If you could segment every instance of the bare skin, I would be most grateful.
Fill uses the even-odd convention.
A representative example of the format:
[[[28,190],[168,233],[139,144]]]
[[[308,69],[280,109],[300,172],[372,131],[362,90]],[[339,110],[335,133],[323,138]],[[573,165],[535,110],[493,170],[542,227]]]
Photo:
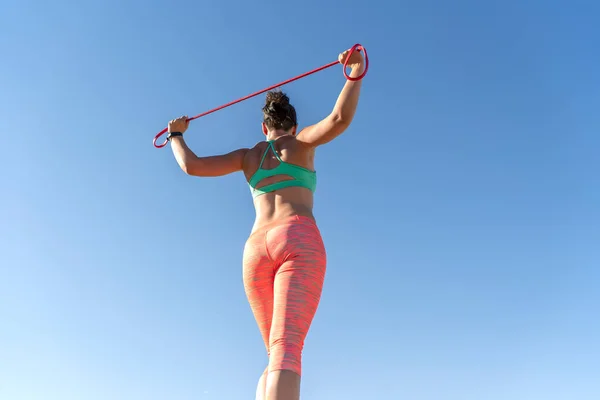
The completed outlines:
[[[270,130],[263,122],[262,130],[267,140],[274,140],[274,147],[283,161],[314,170],[315,148],[329,142],[344,132],[351,123],[357,107],[362,81],[346,81],[331,113],[321,121],[303,129],[298,134],[296,126],[288,130]],[[184,172],[192,176],[209,177],[221,176],[242,171],[248,182],[258,168],[268,144],[264,141],[258,143],[252,148],[239,149],[229,153],[215,156],[199,157],[190,150],[181,135],[170,139],[173,153],[179,165]],[[254,199],[256,218],[252,231],[266,224],[292,216],[299,215],[314,219],[313,210],[313,195],[310,190],[300,187],[289,187],[259,196]],[[256,400],[300,400],[300,376],[292,371],[280,370],[268,372],[268,367],[260,377],[256,393]],[[348,65],[351,69],[350,77],[358,77],[364,70],[364,61],[361,53],[355,52],[350,57]],[[169,132],[185,132],[189,126],[186,116],[168,122]],[[268,169],[276,167],[279,162],[270,151],[263,164],[263,168]],[[291,178],[284,176],[274,176],[261,181],[259,187]],[[338,60],[343,64],[349,54],[345,51],[339,55]]]
[[[255,399],[258,400],[266,400],[266,388],[268,373],[268,366],[264,371],[259,380],[257,387],[256,395]]]

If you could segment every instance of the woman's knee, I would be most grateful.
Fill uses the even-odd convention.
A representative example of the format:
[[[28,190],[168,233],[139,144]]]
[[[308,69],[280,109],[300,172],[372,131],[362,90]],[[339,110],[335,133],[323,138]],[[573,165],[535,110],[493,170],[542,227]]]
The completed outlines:
[[[270,345],[269,372],[280,370],[287,370],[296,373],[297,375],[301,375],[302,365],[302,357],[303,343],[299,340],[294,340],[285,339],[281,340],[273,340]]]

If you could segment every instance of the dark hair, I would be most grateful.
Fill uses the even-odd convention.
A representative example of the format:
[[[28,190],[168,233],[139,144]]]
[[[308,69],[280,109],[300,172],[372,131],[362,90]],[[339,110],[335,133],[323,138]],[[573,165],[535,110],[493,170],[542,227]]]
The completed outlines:
[[[263,121],[269,129],[279,129],[288,130],[297,125],[296,109],[289,103],[289,99],[287,95],[279,90],[275,90],[267,93],[266,98],[266,103],[262,110],[263,112]]]

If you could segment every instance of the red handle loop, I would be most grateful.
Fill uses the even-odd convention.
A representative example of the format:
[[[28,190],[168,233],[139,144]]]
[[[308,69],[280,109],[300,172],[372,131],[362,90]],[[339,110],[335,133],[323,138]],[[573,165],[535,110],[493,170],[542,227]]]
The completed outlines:
[[[359,44],[355,44],[351,49],[344,63],[343,68],[344,66],[343,73],[347,80],[354,81],[358,81],[364,78],[368,70],[369,66],[369,62],[368,55],[366,50],[363,46]],[[356,51],[364,51],[365,63],[364,71],[357,77],[350,77],[347,72],[347,65],[352,55]]]
[[[168,131],[168,128],[165,128],[161,131],[154,137],[153,144],[156,148],[161,148],[167,145],[168,141],[167,139],[161,144],[157,144],[157,139]]]
[[[343,72],[346,79],[352,81],[357,81],[363,79],[367,72],[369,67],[369,58],[365,47],[359,44],[355,44],[351,49],[344,63],[343,68],[344,66]],[[227,107],[263,93],[320,71],[339,64],[337,60],[328,64],[287,80],[271,86],[221,106],[187,119],[187,121],[191,121]],[[365,68],[359,77],[350,77],[347,72],[347,65],[350,57],[355,51],[363,51],[365,58]],[[169,128],[165,128],[154,137],[153,144],[156,148],[161,148],[166,146],[169,140],[165,140],[162,144],[157,144],[158,138],[167,132]]]

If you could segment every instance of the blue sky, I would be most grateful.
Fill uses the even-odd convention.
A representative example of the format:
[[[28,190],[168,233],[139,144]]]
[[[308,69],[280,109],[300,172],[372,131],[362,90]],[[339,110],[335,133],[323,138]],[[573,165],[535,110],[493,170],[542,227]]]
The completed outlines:
[[[600,97],[598,4],[590,1],[508,1],[330,2],[154,1],[53,2],[8,0],[0,4],[0,119],[3,125],[0,248],[0,398],[8,400],[180,400],[251,399],[267,357],[245,297],[241,279],[241,254],[254,218],[250,194],[241,174],[215,179],[195,179],[182,174],[168,149],[153,149],[151,139],[171,118],[199,113],[327,63],[358,41],[366,46],[372,61],[354,123],[342,137],[318,150],[316,164],[319,176],[315,210],[327,247],[329,264],[324,294],[304,352],[303,399],[520,400],[598,399],[600,359],[600,262],[599,161]],[[186,138],[199,155],[217,154],[259,142],[262,95],[193,122]],[[341,68],[331,68],[285,87],[297,109],[301,126],[314,123],[329,112],[344,82]]]

